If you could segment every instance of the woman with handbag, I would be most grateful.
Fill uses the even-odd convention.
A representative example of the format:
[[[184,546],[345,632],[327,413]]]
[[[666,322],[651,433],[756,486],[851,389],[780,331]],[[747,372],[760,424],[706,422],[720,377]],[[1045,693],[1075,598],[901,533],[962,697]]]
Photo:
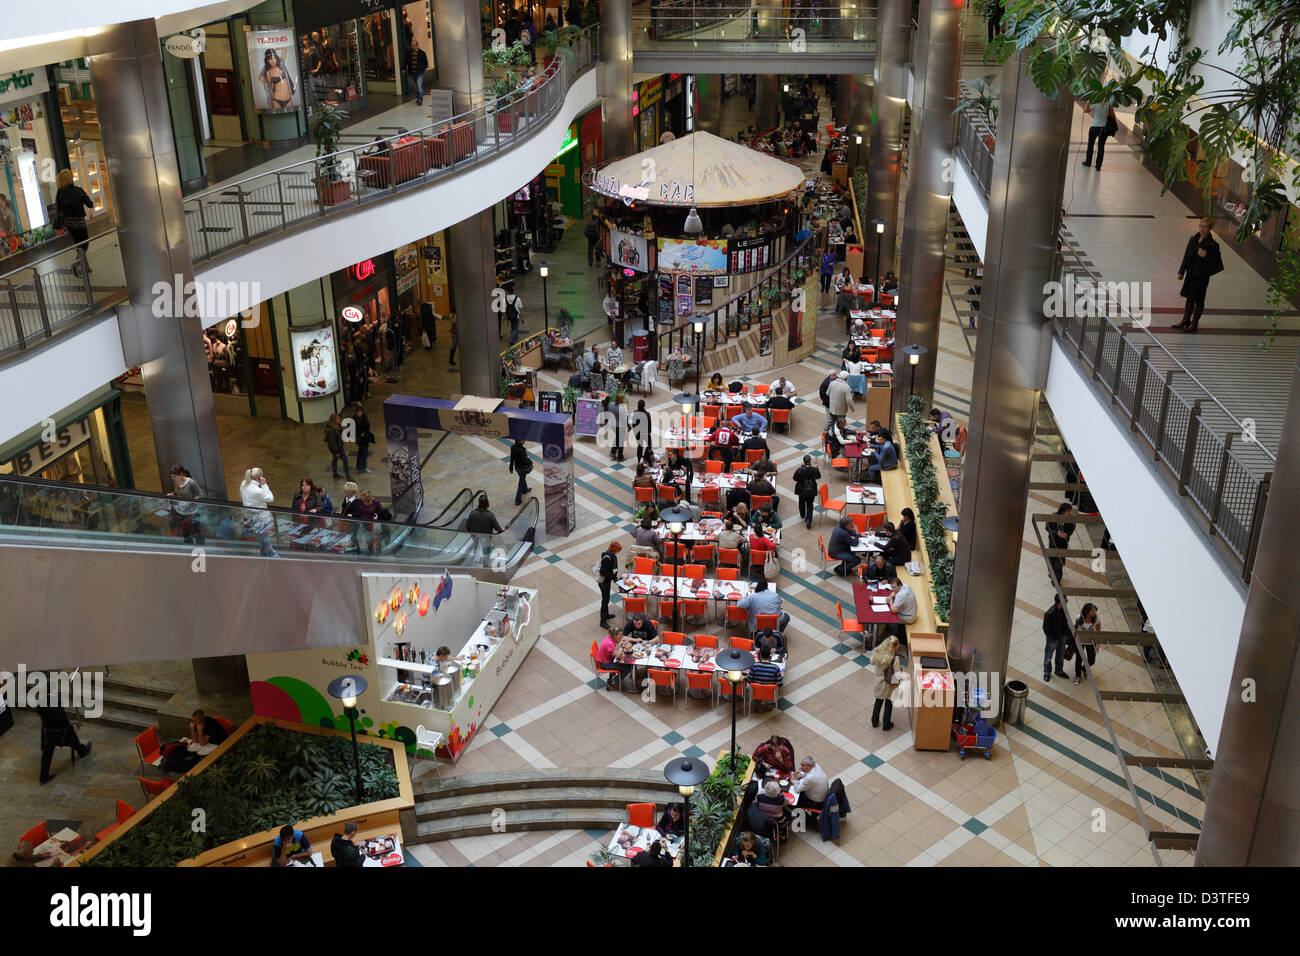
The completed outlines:
[[[359,402],[353,406],[352,415],[355,427],[355,437],[358,448],[356,459],[356,465],[358,472],[368,474],[374,473],[367,466],[370,446],[376,441],[368,417],[362,406]]]
[[[883,706],[884,719],[883,728],[887,732],[893,728],[892,719],[894,677],[900,666],[897,656],[898,640],[897,636],[888,636],[872,653],[871,664],[877,675],[877,679],[874,686],[875,702],[873,708],[871,723],[874,728],[880,726],[880,717]]]
[[[94,208],[91,200],[85,191],[74,183],[74,176],[70,169],[65,168],[57,174],[58,189],[55,200],[57,218],[75,242],[76,248],[84,253],[88,245],[88,230],[85,210]],[[81,277],[82,255],[79,255],[72,267],[73,275]],[[87,275],[91,270],[87,261],[86,265]]]
[[[1096,659],[1096,645],[1084,636],[1089,632],[1095,632],[1101,630],[1096,606],[1092,603],[1086,603],[1075,623],[1075,637],[1071,644],[1076,653],[1075,658],[1075,669],[1074,684],[1079,684],[1083,670],[1083,658],[1086,653],[1088,668],[1091,669]]]

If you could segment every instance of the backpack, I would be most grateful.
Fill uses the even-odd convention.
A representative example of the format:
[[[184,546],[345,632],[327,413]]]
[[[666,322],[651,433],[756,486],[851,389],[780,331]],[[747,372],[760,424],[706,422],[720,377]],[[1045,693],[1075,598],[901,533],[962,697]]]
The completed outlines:
[[[584,229],[584,234],[587,239],[594,241],[598,236],[598,228],[595,221],[589,221],[587,225]]]
[[[591,570],[594,578],[599,585],[602,580],[602,576],[601,569],[604,557],[611,552],[605,551],[601,555],[591,566]]]
[[[518,321],[520,316],[518,305],[518,298],[514,296],[506,298],[506,316],[507,320],[513,323]]]

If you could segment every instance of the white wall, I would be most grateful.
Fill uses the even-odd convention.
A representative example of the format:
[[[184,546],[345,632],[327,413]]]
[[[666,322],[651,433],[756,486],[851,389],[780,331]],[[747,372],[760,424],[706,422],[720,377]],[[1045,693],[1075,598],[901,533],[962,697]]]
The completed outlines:
[[[77,331],[63,335],[45,347],[4,367],[0,374],[0,445],[125,372],[126,368],[116,314],[109,314]]]
[[[1153,625],[1192,712],[1211,752],[1217,747],[1245,606],[1244,587],[1218,562],[1204,529],[1153,472],[1149,457],[1092,389],[1090,382],[1054,338],[1047,382],[1046,395],[1065,441],[1076,458]],[[1105,671],[1105,656],[1098,663]]]
[[[954,152],[954,168],[955,174],[952,197],[980,260],[984,262],[989,217],[988,202],[965,161],[958,153]]]
[[[160,36],[230,16],[255,6],[260,0],[226,0],[205,4],[190,0],[112,0],[108,4],[101,0],[61,0],[57,3],[34,3],[13,1],[5,4],[0,22],[0,42],[19,39],[37,41],[51,34],[62,33],[74,28],[79,32],[97,27],[157,17]],[[36,60],[26,65],[46,63],[48,60]]]

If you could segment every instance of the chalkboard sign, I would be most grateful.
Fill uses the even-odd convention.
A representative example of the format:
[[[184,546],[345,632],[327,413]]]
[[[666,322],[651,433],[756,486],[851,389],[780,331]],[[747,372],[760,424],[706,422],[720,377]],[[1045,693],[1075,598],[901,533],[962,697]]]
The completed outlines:
[[[601,401],[593,399],[577,399],[576,407],[575,434],[594,436],[598,433],[601,413]]]
[[[562,394],[557,391],[547,391],[543,390],[538,392],[537,399],[537,410],[546,412],[559,413],[562,409]]]
[[[671,295],[660,297],[657,304],[659,320],[661,324],[673,324],[673,300]]]
[[[688,274],[679,274],[676,279],[676,294],[679,296],[691,296],[693,289],[693,277]]]
[[[705,306],[712,305],[713,277],[709,276],[701,276],[696,278],[694,292],[696,305]]]

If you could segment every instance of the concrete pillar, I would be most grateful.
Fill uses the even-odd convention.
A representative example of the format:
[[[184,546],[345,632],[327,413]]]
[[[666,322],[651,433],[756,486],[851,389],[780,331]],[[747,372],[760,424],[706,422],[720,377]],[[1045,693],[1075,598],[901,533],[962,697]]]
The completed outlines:
[[[1067,158],[1072,101],[1063,87],[1056,101],[1042,95],[1024,71],[1032,46],[1008,60],[1001,74],[999,141],[993,171],[980,326],[972,384],[973,397],[960,510],[960,529],[952,590],[950,652],[959,659],[973,656],[972,669],[1005,678],[1025,519],[1038,398],[1045,381],[1052,332],[1043,311],[1043,286],[1051,279]]]
[[[632,112],[633,68],[631,0],[600,0],[600,61],[598,81],[603,110],[603,153],[608,160],[634,153],[634,128]]]
[[[155,22],[151,19],[107,26],[87,39],[91,75],[95,88],[104,150],[117,207],[118,233],[129,304],[118,308],[126,364],[141,367],[162,488],[171,489],[170,467],[178,463],[188,468],[208,497],[225,498],[226,488],[212,394],[202,336],[202,319],[184,316],[184,289],[195,279],[185,226],[178,165],[168,108],[166,85]],[[162,316],[155,315],[156,282],[173,290]]]
[[[1300,362],[1296,364],[1268,503],[1264,517],[1218,744],[1196,856],[1198,867],[1293,866],[1300,860],[1300,775],[1293,729],[1300,720],[1300,678],[1294,664],[1300,640],[1300,575],[1297,571],[1295,543],[1300,532],[1300,509],[1291,490],[1300,485]]]
[[[914,368],[902,370],[908,377],[908,389],[894,388],[893,412],[905,410],[909,390],[914,390],[929,405],[933,396],[945,265],[945,246],[950,199],[955,126],[954,122],[961,57],[960,23],[965,0],[920,0],[918,28],[920,36],[917,55],[908,186],[905,207],[900,274],[901,308],[898,315],[895,355],[901,355],[901,347],[918,343],[929,351]]]
[[[695,129],[707,131],[716,135],[721,135],[722,87],[723,76],[719,74],[697,74],[695,80],[698,102],[698,110],[695,121]]]
[[[869,75],[845,75],[840,78],[841,84],[848,84],[851,89],[849,107],[845,114],[846,118],[847,132],[850,138],[850,146],[848,157],[850,172],[858,166],[864,166],[869,162],[872,124],[871,120],[874,92],[874,78]],[[855,141],[859,136],[863,139],[860,144]]]
[[[497,397],[500,385],[500,315],[492,310],[493,298],[492,291],[496,285],[491,209],[486,209],[451,227],[449,239],[451,246],[451,276],[455,315],[458,321],[459,346],[458,361],[461,372],[461,389],[463,393],[489,397]]]
[[[777,76],[773,74],[760,74],[755,76],[756,88],[755,111],[755,126],[758,131],[765,131],[774,128],[780,124],[780,101],[781,91]]]
[[[435,88],[455,90],[455,112],[459,113],[470,109],[483,94],[482,45],[479,4],[474,0],[433,0],[437,78]]]
[[[886,219],[884,234],[877,244],[874,227],[867,222],[862,223],[868,279],[881,274],[892,267],[898,222],[898,196],[901,166],[902,129],[906,98],[908,35],[910,20],[910,0],[881,0],[879,6],[880,24],[874,78],[874,120],[871,139],[869,183],[868,220]],[[881,262],[876,261],[878,246]]]

